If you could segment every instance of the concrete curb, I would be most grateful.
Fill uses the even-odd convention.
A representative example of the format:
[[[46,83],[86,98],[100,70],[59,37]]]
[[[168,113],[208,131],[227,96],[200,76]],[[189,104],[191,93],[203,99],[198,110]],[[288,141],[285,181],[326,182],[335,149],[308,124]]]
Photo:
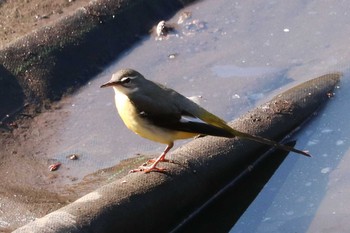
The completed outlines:
[[[167,173],[158,173],[154,172],[149,174],[137,173],[128,175],[119,180],[104,186],[66,206],[20,228],[14,232],[165,232],[171,230],[182,220],[261,156],[266,147],[254,142],[237,139],[226,139],[208,136],[194,140],[172,153],[176,159],[175,163],[161,163],[167,169]],[[305,121],[329,99],[340,78],[341,74],[329,74],[304,83],[282,94],[277,96],[267,103],[253,110],[236,120],[230,123],[233,128],[274,139],[281,139]],[[305,157],[299,159],[310,159]],[[290,156],[300,156],[294,154]]]

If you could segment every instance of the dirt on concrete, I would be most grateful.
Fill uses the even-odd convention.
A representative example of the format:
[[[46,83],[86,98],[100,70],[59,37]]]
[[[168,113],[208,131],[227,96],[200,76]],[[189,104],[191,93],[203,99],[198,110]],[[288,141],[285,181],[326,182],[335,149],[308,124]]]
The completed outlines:
[[[41,27],[51,23],[59,18],[69,14],[76,9],[89,3],[89,0],[58,0],[54,1],[48,0],[0,0],[0,48],[22,36]]]

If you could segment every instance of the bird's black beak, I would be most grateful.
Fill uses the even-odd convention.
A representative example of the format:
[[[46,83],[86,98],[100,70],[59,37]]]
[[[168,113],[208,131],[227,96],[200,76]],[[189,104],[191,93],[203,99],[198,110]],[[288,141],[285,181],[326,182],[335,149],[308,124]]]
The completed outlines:
[[[116,85],[116,83],[114,82],[110,82],[110,81],[100,86],[100,88],[110,87],[111,86]]]

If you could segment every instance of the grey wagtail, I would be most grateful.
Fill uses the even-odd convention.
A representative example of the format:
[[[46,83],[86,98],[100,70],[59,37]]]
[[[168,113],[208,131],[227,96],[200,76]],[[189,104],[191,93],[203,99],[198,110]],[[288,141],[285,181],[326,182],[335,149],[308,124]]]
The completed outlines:
[[[164,168],[156,167],[159,162],[166,161],[165,157],[167,153],[173,146],[175,140],[191,138],[200,135],[208,135],[231,138],[236,136],[242,138],[252,140],[279,148],[288,151],[292,151],[307,156],[311,156],[308,152],[302,151],[286,145],[261,137],[238,131],[227,125],[225,121],[207,111],[192,101],[175,91],[160,84],[148,80],[137,71],[130,69],[122,69],[114,74],[109,82],[105,83],[100,87],[113,87],[115,94],[115,103],[120,116],[128,128],[137,134],[145,138],[168,145],[157,159],[151,160],[151,166],[143,165],[131,172],[142,171],[146,173],[153,171],[164,171]]]

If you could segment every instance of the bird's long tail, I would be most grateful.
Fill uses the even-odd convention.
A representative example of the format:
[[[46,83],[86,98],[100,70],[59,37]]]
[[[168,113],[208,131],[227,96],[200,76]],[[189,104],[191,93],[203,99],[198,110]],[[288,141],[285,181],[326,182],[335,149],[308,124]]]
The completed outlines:
[[[190,100],[191,106],[192,106],[189,112],[198,118],[210,125],[220,129],[220,131],[225,131],[225,134],[218,133],[214,134],[211,132],[204,132],[204,134],[227,137],[227,133],[231,134],[231,137],[235,137],[235,136],[246,139],[269,145],[286,151],[293,152],[309,157],[312,156],[306,151],[298,150],[293,147],[281,144],[275,141],[265,138],[259,136],[253,135],[236,130],[231,127],[223,120],[202,108]]]
[[[310,155],[307,151],[299,150],[293,147],[286,145],[284,145],[275,141],[262,137],[242,132],[235,130],[235,136],[245,139],[252,140],[261,143],[276,147],[276,148],[281,149],[287,151],[293,152],[309,157],[311,157],[311,153]]]

